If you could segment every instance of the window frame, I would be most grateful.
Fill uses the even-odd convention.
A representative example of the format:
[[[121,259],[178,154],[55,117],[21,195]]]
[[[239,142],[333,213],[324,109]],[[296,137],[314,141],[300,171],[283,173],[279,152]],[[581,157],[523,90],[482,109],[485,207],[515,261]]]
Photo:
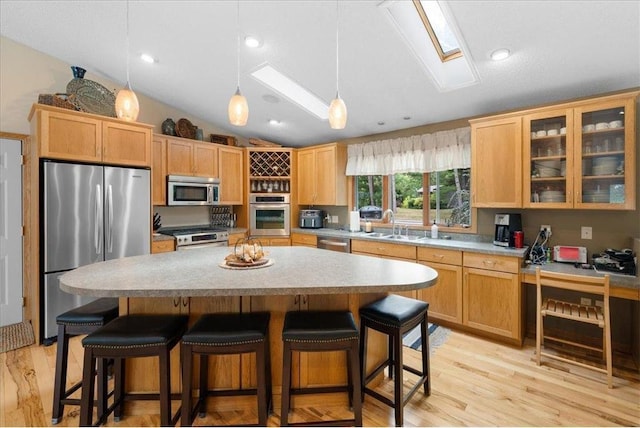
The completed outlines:
[[[437,223],[438,227],[441,232],[461,233],[471,234],[469,233],[477,233],[478,221],[477,208],[472,205],[470,214],[471,218],[471,223],[470,227],[452,226],[448,226],[443,223]],[[429,230],[433,222],[430,218],[430,209],[424,209],[424,190],[423,192],[423,224],[419,226],[414,223],[408,223],[396,220],[396,224],[407,225],[413,229],[418,230]],[[383,212],[390,208],[390,184],[389,175],[382,175],[382,207]],[[357,176],[352,176],[350,180],[349,186],[351,190],[351,194],[349,206],[349,210],[354,210],[356,206],[357,191],[356,193]],[[385,227],[389,226],[389,220],[384,219],[368,219],[374,226],[381,227]],[[424,183],[428,186],[430,173],[423,173],[423,189],[425,188]]]

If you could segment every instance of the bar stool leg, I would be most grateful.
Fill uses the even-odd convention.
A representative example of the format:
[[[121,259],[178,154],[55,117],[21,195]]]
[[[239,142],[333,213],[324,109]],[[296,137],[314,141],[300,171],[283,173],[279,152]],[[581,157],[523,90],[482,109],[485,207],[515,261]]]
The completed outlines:
[[[85,348],[84,355],[81,401],[80,412],[80,426],[92,426],[94,382],[95,380],[94,375],[95,359],[91,350]]]
[[[263,341],[259,346],[256,352],[257,389],[258,413],[258,424],[261,426],[266,426],[267,422],[268,414],[267,391],[266,381],[265,352],[265,345]]]
[[[200,354],[199,390],[199,398],[196,405],[197,407],[198,416],[203,419],[206,415],[206,402],[208,391],[209,355],[205,354]]]
[[[273,411],[273,404],[272,381],[271,364],[270,349],[270,345],[268,333],[265,338],[266,367],[267,396],[268,402],[268,415]]]
[[[124,389],[125,381],[125,358],[115,358],[114,363],[114,419],[117,423],[121,418],[124,412],[124,403],[125,393]]]
[[[359,344],[360,369],[361,389],[361,401],[364,402],[364,394],[366,374],[366,361],[367,351],[366,353],[367,345],[367,334],[368,330],[366,321],[361,320],[361,329],[360,334],[361,336]]]
[[[170,360],[169,349],[165,348],[159,352],[160,397],[159,396],[160,404],[160,417],[162,426],[167,426],[171,425],[171,400],[170,393],[171,395],[170,378]]]
[[[354,341],[348,353],[349,360],[348,369],[349,376],[351,379],[351,384],[350,399],[354,414],[355,426],[362,426],[362,395],[361,386],[359,352],[357,341]]]
[[[292,352],[289,342],[284,342],[283,347],[283,375],[281,401],[281,421],[280,426],[288,426],[288,415],[290,407],[291,369]]]
[[[394,372],[394,367],[393,362],[395,361],[394,348],[394,343],[391,336],[387,336],[388,346],[388,356],[389,360],[388,369],[389,378],[393,380]],[[396,376],[401,372],[396,371]]]
[[[182,403],[181,426],[186,427],[192,424],[191,418],[192,412],[192,363],[191,346],[183,344],[181,346],[182,381]]]
[[[66,390],[67,371],[68,343],[69,339],[66,333],[66,327],[63,325],[58,325],[57,351],[56,360],[53,406],[52,413],[52,424],[58,424],[63,416],[63,411],[64,407],[61,401],[64,397]]]
[[[421,354],[422,360],[422,368],[423,376],[426,376],[426,381],[423,386],[424,388],[425,395],[430,396],[431,390],[431,386],[430,365],[429,361],[430,355],[429,342],[428,325],[428,321],[426,313],[425,317],[421,324],[421,340],[422,350]]]
[[[403,426],[403,406],[404,402],[403,385],[403,371],[402,340],[402,336],[400,335],[399,330],[390,335],[389,339],[393,344],[394,360],[393,365],[395,369],[396,378],[394,382],[394,402],[396,426]]]

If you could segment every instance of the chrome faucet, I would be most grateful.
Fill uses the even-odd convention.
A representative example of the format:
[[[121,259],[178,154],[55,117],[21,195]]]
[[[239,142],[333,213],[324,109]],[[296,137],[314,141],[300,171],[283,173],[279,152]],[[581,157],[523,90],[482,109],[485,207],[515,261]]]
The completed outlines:
[[[392,209],[386,209],[388,210],[384,211],[382,218],[384,219],[387,215],[388,214],[389,214],[391,223],[392,223],[392,236],[395,236],[395,218],[394,213]]]

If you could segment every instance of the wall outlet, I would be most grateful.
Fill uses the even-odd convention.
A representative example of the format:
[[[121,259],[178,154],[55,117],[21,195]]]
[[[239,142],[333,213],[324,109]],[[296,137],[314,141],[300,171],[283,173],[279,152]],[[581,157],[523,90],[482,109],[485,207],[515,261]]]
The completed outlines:
[[[546,230],[547,236],[551,236],[552,234],[551,230],[551,226],[549,225],[541,225],[540,228],[541,232],[542,230]]]
[[[580,304],[582,305],[591,306],[592,303],[590,298],[580,298]]]
[[[581,239],[586,239],[591,240],[592,238],[592,227],[583,227],[585,226],[581,227]]]
[[[339,221],[338,216],[336,215],[332,215],[331,218],[331,223],[333,223],[337,224]]]

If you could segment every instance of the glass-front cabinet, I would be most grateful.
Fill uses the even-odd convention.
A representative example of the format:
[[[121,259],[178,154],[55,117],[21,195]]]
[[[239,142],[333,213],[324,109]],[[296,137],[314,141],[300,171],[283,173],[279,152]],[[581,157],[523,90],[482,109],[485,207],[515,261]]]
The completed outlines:
[[[625,102],[613,101],[576,108],[574,112],[576,136],[576,148],[574,152],[574,160],[576,167],[574,182],[575,202],[574,207],[579,208],[620,209],[635,209],[635,187],[633,178],[635,174],[635,102],[630,99]]]
[[[627,97],[556,110],[546,110],[523,116],[523,160],[523,206],[527,208],[567,208],[624,210],[635,209],[635,97]]]
[[[573,206],[572,187],[573,144],[574,140],[573,113],[572,109],[546,111],[525,116],[523,125],[524,143],[523,155],[525,160],[523,167],[524,178],[523,207],[552,208],[568,208]]]

